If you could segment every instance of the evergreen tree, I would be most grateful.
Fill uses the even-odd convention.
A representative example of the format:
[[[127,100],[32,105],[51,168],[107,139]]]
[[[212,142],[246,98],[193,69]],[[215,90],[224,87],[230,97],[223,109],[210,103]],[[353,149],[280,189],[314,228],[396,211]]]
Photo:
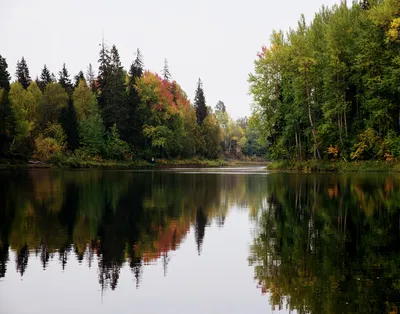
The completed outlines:
[[[194,101],[194,107],[196,111],[197,123],[201,126],[208,113],[203,89],[201,79],[199,78]]]
[[[29,74],[29,70],[25,59],[22,57],[21,61],[17,61],[16,73],[16,77],[19,82],[23,87],[25,89],[27,89],[31,80],[31,78]]]
[[[83,71],[79,71],[77,75],[74,78],[74,86],[75,88],[80,84],[78,83],[82,80],[86,82],[85,77]]]
[[[99,71],[97,81],[97,85],[99,89],[99,90],[103,91],[106,87],[108,81],[110,77],[111,72],[111,68],[110,64],[111,62],[110,55],[109,51],[104,43],[103,42],[100,52],[100,57],[98,61],[99,63]],[[103,98],[100,97],[99,102],[100,107],[104,106],[102,105]]]
[[[99,88],[101,91],[99,98],[99,105],[101,109],[104,123],[106,129],[110,129],[115,123],[124,141],[128,136],[129,123],[126,97],[125,78],[125,74],[122,67],[118,51],[115,45],[113,45],[109,55],[103,46],[100,53],[99,80]]]
[[[7,69],[8,67],[8,65],[5,58],[3,58],[0,54],[0,89],[4,89],[7,91],[9,91],[10,87],[10,80],[11,78],[9,73]]]
[[[167,59],[165,57],[164,63],[164,67],[162,71],[162,73],[164,80],[169,81],[170,81],[171,78],[171,74],[170,73]]]
[[[143,75],[144,71],[144,66],[143,57],[141,51],[138,49],[137,48],[136,57],[130,68],[129,74],[131,78],[135,78],[140,77]]]
[[[140,114],[139,107],[141,101],[136,86],[136,80],[142,76],[144,71],[143,68],[143,61],[141,53],[139,49],[137,49],[136,57],[131,66],[129,72],[129,77],[127,89],[128,96],[127,103],[129,120],[131,121],[128,133],[129,135],[127,139],[126,139],[129,144],[137,146],[142,144],[143,137],[141,132],[142,130],[141,123],[143,120]]]
[[[96,88],[95,75],[93,70],[92,65],[93,64],[89,63],[88,68],[86,74],[86,81],[92,92],[94,93],[96,92]]]
[[[6,151],[11,141],[11,134],[13,130],[13,118],[11,110],[10,103],[8,97],[8,93],[10,89],[10,75],[7,69],[8,65],[5,58],[0,55],[0,156],[5,156]]]
[[[51,74],[46,65],[45,63],[43,70],[42,68],[42,70],[38,86],[39,86],[42,91],[44,91],[47,84],[54,82]]]
[[[65,63],[64,63],[61,71],[59,71],[59,78],[58,83],[64,88],[67,93],[71,96],[73,92],[73,86],[71,81],[70,76],[66,68]]]

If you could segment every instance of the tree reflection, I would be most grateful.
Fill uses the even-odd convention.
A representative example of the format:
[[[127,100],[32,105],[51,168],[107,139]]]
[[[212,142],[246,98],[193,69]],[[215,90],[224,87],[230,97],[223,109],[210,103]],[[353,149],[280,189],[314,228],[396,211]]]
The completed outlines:
[[[251,249],[250,263],[254,266],[256,278],[263,292],[269,292],[272,305],[282,307],[286,304],[290,309],[303,313],[395,313],[400,303],[400,246],[400,209],[400,181],[398,177],[379,175],[364,175],[321,176],[317,175],[273,175],[269,177],[268,188],[268,204],[256,217],[256,234]]]
[[[36,171],[10,173],[0,172],[0,276],[5,277],[10,248],[14,252],[17,271],[23,276],[27,269],[30,256],[37,255],[44,270],[49,264],[56,260],[64,270],[72,256],[91,267],[94,261],[98,264],[98,280],[102,289],[113,289],[117,287],[121,267],[127,263],[130,267],[137,287],[139,287],[144,266],[158,261],[163,265],[165,276],[172,259],[170,252],[176,250],[193,227],[199,255],[204,244],[206,226],[214,222],[222,227],[229,208],[236,204],[240,206],[247,204],[251,198],[252,208],[258,208],[261,203],[259,189],[252,195],[252,191],[247,189],[251,180],[251,176],[219,175],[200,175],[191,176],[175,173],[136,173],[121,171],[58,171],[42,170]],[[258,184],[264,184],[262,180],[257,179]]]

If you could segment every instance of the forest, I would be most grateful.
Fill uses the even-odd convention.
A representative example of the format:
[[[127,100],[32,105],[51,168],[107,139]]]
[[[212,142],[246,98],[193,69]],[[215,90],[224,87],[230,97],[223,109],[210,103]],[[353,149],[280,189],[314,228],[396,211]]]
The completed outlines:
[[[260,140],[260,134],[253,119],[241,118],[236,121],[229,116],[224,103],[219,100],[214,109],[207,105],[202,83],[199,78],[193,104],[178,83],[172,78],[166,58],[160,75],[144,69],[143,55],[138,48],[128,72],[122,67],[118,50],[114,44],[110,49],[103,42],[99,55],[97,76],[91,63],[85,72],[81,71],[72,79],[64,63],[57,78],[45,64],[39,77],[31,78],[27,62],[24,57],[17,61],[15,79],[12,83],[6,59],[0,55],[0,159],[4,161],[17,160],[22,161],[35,160],[57,164],[67,161],[84,161],[89,160],[101,162],[108,160],[122,161],[139,160],[154,158],[175,159],[196,157],[206,159],[226,158],[237,159],[247,156],[264,156],[266,151]]]
[[[363,160],[377,160],[394,161],[400,157],[400,20],[400,2],[396,0],[364,0],[351,3],[343,1],[331,8],[322,7],[309,23],[302,15],[296,27],[286,32],[279,30],[272,33],[269,47],[264,46],[257,56],[253,73],[249,75],[250,92],[254,100],[252,117],[267,145],[269,158],[301,161],[312,160],[356,161]]]

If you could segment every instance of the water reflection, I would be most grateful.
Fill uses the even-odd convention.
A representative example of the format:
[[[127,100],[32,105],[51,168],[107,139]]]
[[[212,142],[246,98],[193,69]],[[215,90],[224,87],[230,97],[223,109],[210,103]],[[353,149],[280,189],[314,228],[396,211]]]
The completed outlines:
[[[29,259],[31,255],[39,256],[44,270],[51,261],[58,260],[64,270],[68,265],[68,260],[74,255],[80,262],[85,261],[90,267],[94,260],[98,261],[98,280],[102,289],[117,287],[121,268],[125,263],[129,264],[138,287],[141,281],[142,266],[161,259],[166,275],[170,259],[169,252],[177,249],[193,225],[198,253],[200,256],[204,242],[206,226],[215,221],[222,228],[229,208],[236,204],[243,207],[248,207],[251,198],[251,208],[257,208],[260,195],[251,197],[251,190],[257,193],[260,189],[255,187],[262,182],[250,176],[218,175],[213,174],[191,175],[176,173],[109,171],[40,171],[10,173],[0,172],[0,277],[6,276],[9,248],[16,253],[15,263],[17,271],[23,276],[29,266]]]
[[[135,286],[141,288],[143,269],[149,264],[161,264],[166,278],[174,260],[174,253],[191,233],[191,246],[203,257],[207,248],[221,240],[221,250],[215,249],[209,255],[221,254],[209,265],[205,259],[198,275],[206,279],[197,288],[197,292],[215,289],[214,294],[227,287],[249,297],[248,304],[237,297],[234,305],[250,309],[257,302],[249,296],[258,295],[258,288],[272,306],[300,313],[397,313],[400,299],[400,176],[371,174],[355,175],[314,175],[242,173],[238,174],[107,171],[40,171],[0,173],[0,279],[15,270],[23,277],[40,266],[34,265],[39,259],[42,268],[48,273],[51,264],[67,271],[74,260],[96,270],[99,290],[116,290],[122,276],[128,276],[122,267],[128,267]],[[240,232],[249,228],[244,217],[249,216],[254,227],[248,254],[232,242],[232,232],[222,240],[211,232],[210,224],[228,230],[227,220],[235,216],[234,227]],[[248,261],[254,271],[255,283],[247,287],[243,277],[253,279],[236,260]],[[194,262],[186,252],[181,257],[180,266]],[[218,277],[219,267],[228,268],[225,277]],[[232,208],[240,208],[245,216],[233,215]],[[224,264],[216,265],[218,258],[223,258]],[[171,286],[180,289],[186,293],[187,287]],[[3,287],[13,284],[4,280]],[[184,277],[189,274],[180,269]]]
[[[320,175],[278,175],[270,176],[268,182],[268,203],[257,217],[257,228],[249,260],[255,269],[255,276],[262,291],[270,293],[271,304],[281,307],[285,304],[299,313],[397,313],[400,300],[400,191],[399,177],[371,174],[334,176]]]

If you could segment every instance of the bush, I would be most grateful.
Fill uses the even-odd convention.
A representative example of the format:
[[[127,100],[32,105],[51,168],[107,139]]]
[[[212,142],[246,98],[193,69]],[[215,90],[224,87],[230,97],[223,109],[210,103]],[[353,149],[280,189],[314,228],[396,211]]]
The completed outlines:
[[[113,160],[128,160],[132,159],[132,154],[130,149],[129,144],[122,140],[120,138],[118,130],[115,124],[113,125],[115,126],[111,127],[110,132],[107,139],[105,149],[105,154],[106,158]]]

